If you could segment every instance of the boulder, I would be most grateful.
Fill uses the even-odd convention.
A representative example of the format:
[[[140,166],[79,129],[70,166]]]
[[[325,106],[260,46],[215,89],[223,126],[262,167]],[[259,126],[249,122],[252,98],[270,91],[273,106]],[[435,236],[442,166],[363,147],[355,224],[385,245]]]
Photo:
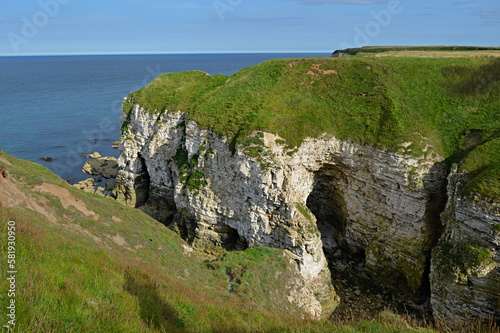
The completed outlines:
[[[109,191],[113,191],[116,187],[117,181],[115,180],[111,180],[107,182],[106,183],[106,190]]]
[[[100,175],[103,177],[108,179],[112,178],[116,178],[117,174],[117,170],[118,162],[116,158],[112,157],[103,157],[87,161],[83,167],[82,171],[91,175]]]
[[[93,159],[97,159],[102,157],[98,152],[94,152],[94,153],[88,155],[88,157]]]
[[[95,178],[89,178],[87,179],[82,181],[78,183],[73,185],[75,187],[89,193],[95,193],[95,183],[103,179]]]

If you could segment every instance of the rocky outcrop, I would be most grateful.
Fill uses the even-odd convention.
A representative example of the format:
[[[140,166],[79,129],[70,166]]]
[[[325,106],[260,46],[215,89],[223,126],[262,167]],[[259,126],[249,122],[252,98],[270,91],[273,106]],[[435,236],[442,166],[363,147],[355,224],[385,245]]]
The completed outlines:
[[[265,246],[285,249],[297,264],[308,293],[293,301],[316,317],[329,315],[338,303],[331,281],[324,250],[341,250],[362,256],[365,261],[365,269],[376,281],[405,289],[416,297],[425,287],[431,251],[440,235],[439,213],[445,200],[442,190],[447,171],[437,155],[428,159],[411,158],[340,140],[330,136],[306,140],[296,150],[287,150],[279,137],[268,133],[253,133],[259,154],[254,154],[232,138],[220,137],[209,130],[202,129],[181,112],[166,112],[154,115],[135,105],[129,115],[123,114],[122,119],[125,129],[120,146],[119,169],[115,193],[119,201],[142,209],[177,232],[194,246],[214,255],[226,250]]]
[[[86,192],[91,193],[95,193],[96,189],[96,184],[102,181],[102,178],[88,178],[88,179],[81,181],[80,182],[73,185],[75,187]]]
[[[456,164],[449,176],[448,191],[449,200],[442,216],[445,230],[438,246],[434,249],[431,269],[432,307],[437,316],[456,320],[477,317],[494,320],[500,322],[500,204],[475,194],[464,195],[462,191],[468,181],[468,176]]]
[[[101,158],[102,157],[100,153],[96,152],[93,153],[88,155],[88,158],[95,159]]]
[[[99,157],[90,160],[85,163],[83,167],[82,172],[92,175],[100,175],[105,178],[109,179],[112,178],[116,178],[117,174],[117,169],[118,163],[116,158],[112,157]],[[96,154],[92,156],[97,156]]]

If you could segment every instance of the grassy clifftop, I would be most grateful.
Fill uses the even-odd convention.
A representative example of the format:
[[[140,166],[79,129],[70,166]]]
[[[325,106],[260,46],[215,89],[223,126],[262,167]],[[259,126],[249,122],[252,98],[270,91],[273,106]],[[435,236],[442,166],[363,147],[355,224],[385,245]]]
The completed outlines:
[[[333,53],[332,56],[340,53],[349,55],[368,54],[377,56],[384,55],[395,55],[395,53],[403,56],[410,53],[421,52],[422,56],[426,55],[427,57],[440,54],[442,56],[456,56],[465,55],[477,56],[480,50],[481,55],[488,54],[498,54],[500,51],[500,47],[489,47],[467,46],[366,46],[359,48],[350,48],[342,50],[338,50]]]
[[[343,139],[425,159],[434,153],[456,163],[472,148],[467,142],[470,131],[480,134],[479,144],[492,140],[499,136],[500,126],[500,57],[441,58],[390,57],[378,58],[359,56],[337,58],[277,59],[244,69],[231,76],[210,76],[202,72],[185,72],[161,75],[149,85],[130,95],[124,106],[126,112],[136,103],[153,112],[183,110],[201,126],[230,137],[236,137],[239,142],[256,130],[263,130],[278,134],[286,140],[290,149],[300,144],[304,138],[330,134]],[[499,155],[500,151],[496,150],[492,153]]]

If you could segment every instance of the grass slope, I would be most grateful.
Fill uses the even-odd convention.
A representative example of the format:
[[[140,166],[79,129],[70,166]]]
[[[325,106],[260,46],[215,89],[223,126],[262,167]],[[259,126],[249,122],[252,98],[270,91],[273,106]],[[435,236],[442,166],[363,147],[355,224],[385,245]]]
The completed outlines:
[[[421,158],[437,154],[452,162],[457,162],[464,157],[467,135],[472,130],[482,132],[481,142],[488,142],[500,136],[500,57],[441,58],[389,57],[380,58],[353,56],[336,58],[278,59],[243,69],[231,76],[210,76],[201,72],[185,72],[161,75],[145,88],[131,94],[124,104],[124,110],[129,112],[135,103],[153,112],[183,110],[201,126],[212,129],[219,134],[234,138],[241,144],[257,129],[279,134],[286,142],[291,151],[307,137],[317,137],[325,133],[360,144],[364,144]],[[486,195],[492,195],[497,199],[496,191],[482,192]],[[499,155],[498,147],[494,145],[492,154]],[[498,168],[497,162],[493,161],[492,169]],[[487,173],[481,175],[490,181]],[[480,186],[471,190],[482,191]],[[494,179],[492,185],[499,187]]]
[[[295,277],[281,249],[257,248],[229,253],[213,261],[206,261],[190,250],[178,236],[140,211],[123,206],[110,199],[85,193],[70,186],[46,168],[28,161],[17,159],[0,151],[0,166],[7,168],[8,178],[0,180],[0,190],[17,194],[18,204],[8,204],[8,198],[0,198],[0,226],[3,241],[0,246],[0,257],[3,261],[0,276],[1,308],[6,309],[9,303],[7,274],[7,221],[16,221],[16,325],[12,332],[352,332],[362,331],[391,332],[430,331],[410,324],[407,320],[392,314],[383,314],[380,318],[339,324],[302,319],[299,311],[285,300],[286,290]],[[58,191],[53,194],[37,189],[52,183]],[[64,204],[67,198],[73,198],[78,208]],[[33,204],[40,204],[41,213],[33,210]],[[7,324],[5,313],[0,324]],[[88,210],[98,215],[82,214]],[[66,197],[59,197],[61,190],[66,193]],[[49,221],[51,215],[56,216],[55,220]]]
[[[139,210],[125,207],[112,200],[84,193],[70,186],[44,167],[3,154],[0,161],[9,171],[8,181],[3,181],[0,186],[15,185],[31,203],[40,202],[43,210],[58,218],[50,222],[46,215],[27,208],[23,202],[9,207],[0,205],[0,217],[3,242],[0,247],[0,257],[7,261],[7,221],[15,221],[17,242],[16,254],[17,276],[17,332],[202,332],[291,331],[332,327],[327,324],[298,319],[300,312],[286,301],[283,282],[292,278],[288,264],[280,250],[257,248],[239,253],[231,253],[212,263],[207,263],[195,253],[190,251],[178,236]],[[37,189],[42,184],[54,184],[66,190],[89,210],[99,217],[87,216],[73,206],[64,208],[60,197]],[[5,309],[9,301],[7,297],[7,269],[2,265],[0,288],[2,295],[0,306]],[[229,281],[229,271],[233,272],[234,281]],[[7,324],[3,314],[2,324]]]

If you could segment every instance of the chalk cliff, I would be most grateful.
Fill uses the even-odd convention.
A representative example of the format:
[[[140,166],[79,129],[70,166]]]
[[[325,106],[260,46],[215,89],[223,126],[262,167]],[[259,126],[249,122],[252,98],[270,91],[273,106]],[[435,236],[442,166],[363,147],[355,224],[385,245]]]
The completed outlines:
[[[282,248],[295,263],[304,288],[291,291],[288,299],[314,317],[326,317],[339,306],[340,296],[347,300],[343,281],[362,275],[360,282],[369,284],[364,290],[394,289],[384,294],[396,295],[422,313],[434,313],[442,317],[492,317],[499,321],[499,240],[500,154],[498,81],[495,77],[484,86],[471,79],[490,73],[500,73],[500,61],[485,59],[429,59],[343,57],[339,58],[278,59],[245,69],[231,76],[211,75],[197,71],[161,75],[146,87],[129,95],[123,104],[119,166],[115,193],[118,200],[130,206],[139,207],[186,239],[192,246],[212,257],[231,251],[260,246]]]
[[[304,293],[293,300],[314,316],[331,313],[339,302],[332,285],[324,250],[342,249],[365,255],[367,272],[378,282],[388,284],[397,284],[415,293],[420,289],[427,273],[431,251],[439,236],[440,223],[438,218],[442,184],[446,176],[445,167],[436,160],[420,160],[342,141],[330,136],[306,140],[297,150],[287,151],[278,137],[269,133],[255,132],[255,138],[261,138],[265,157],[253,158],[246,155],[238,145],[231,147],[231,141],[208,130],[202,130],[182,112],[164,112],[160,116],[149,113],[139,105],[135,105],[129,115],[123,114],[122,122],[126,122],[127,130],[121,141],[117,193],[118,200],[132,206],[141,207],[152,216],[176,230],[195,247],[215,255],[223,251],[261,245],[286,249],[295,261],[307,287]]]
[[[445,226],[445,230],[439,244],[433,251],[431,271],[432,305],[434,312],[442,318],[451,318],[455,320],[478,317],[487,318],[500,322],[500,209],[499,203],[475,194],[463,195],[462,191],[471,178],[455,164],[449,176],[448,191],[449,199],[442,217]]]

